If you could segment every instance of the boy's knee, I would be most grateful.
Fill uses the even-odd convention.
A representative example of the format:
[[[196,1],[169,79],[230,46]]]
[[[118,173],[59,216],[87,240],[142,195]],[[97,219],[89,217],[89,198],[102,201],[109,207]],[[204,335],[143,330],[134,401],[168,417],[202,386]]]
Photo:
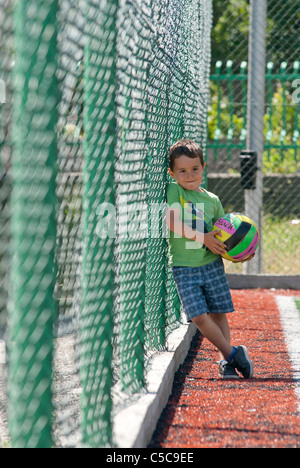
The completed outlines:
[[[209,314],[206,313],[202,314],[198,316],[191,319],[193,323],[197,324],[195,325],[200,325],[206,322],[208,317],[208,315]]]
[[[215,319],[215,320],[222,319],[223,315],[224,314],[216,313],[210,313],[209,316],[210,314],[210,318]]]
[[[226,320],[226,314],[218,313],[212,313],[208,315],[211,317],[210,318],[216,322],[222,322]]]

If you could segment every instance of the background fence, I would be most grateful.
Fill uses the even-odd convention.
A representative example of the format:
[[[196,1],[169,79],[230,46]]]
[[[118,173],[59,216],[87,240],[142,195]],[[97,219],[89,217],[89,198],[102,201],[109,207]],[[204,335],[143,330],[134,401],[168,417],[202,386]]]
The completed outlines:
[[[300,1],[293,1],[268,0],[267,5],[265,91],[264,122],[264,149],[262,170],[263,180],[262,240],[261,244],[262,262],[260,273],[285,275],[298,275],[300,270],[300,257],[296,253],[300,247],[300,202],[299,198],[300,178],[300,148],[299,119],[300,103],[299,48]],[[247,0],[214,0],[214,24],[212,36],[211,102],[208,119],[208,146],[207,151],[208,173],[208,188],[217,193],[227,211],[245,211],[245,198],[240,178],[240,151],[246,148],[249,33],[249,22],[250,6]],[[233,273],[243,272],[243,266],[226,263],[227,272]],[[253,47],[260,47],[259,43],[253,43]]]
[[[3,368],[0,403],[2,431],[7,417],[12,446],[20,447],[110,446],[113,442],[113,417],[118,408],[130,400],[130,395],[145,389],[145,370],[153,352],[165,349],[167,336],[180,322],[180,308],[167,260],[167,245],[162,233],[162,212],[154,208],[165,201],[168,147],[180,137],[189,136],[205,147],[207,109],[209,97],[210,41],[212,5],[210,0],[131,1],[65,0],[35,0],[31,2],[0,0],[1,36],[1,77],[6,87],[6,102],[1,108],[1,270],[1,314],[3,335],[7,305],[9,310],[9,326],[4,336],[8,345],[8,413],[5,407]],[[148,228],[156,235],[144,235]]]

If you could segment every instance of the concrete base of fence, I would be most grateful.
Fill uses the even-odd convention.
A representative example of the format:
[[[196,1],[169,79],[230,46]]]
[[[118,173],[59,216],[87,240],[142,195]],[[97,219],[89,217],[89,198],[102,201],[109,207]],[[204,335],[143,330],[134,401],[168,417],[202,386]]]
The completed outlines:
[[[184,362],[190,347],[191,341],[197,329],[195,325],[191,324],[182,325],[177,329],[172,332],[168,338],[168,350],[154,357],[146,377],[147,381],[147,392],[141,396],[138,400],[126,408],[118,412],[114,419],[114,442],[117,448],[146,448],[150,441],[162,411],[167,403],[169,397],[172,391],[174,376],[180,365]]]
[[[260,274],[254,275],[232,274],[226,274],[229,284],[230,288],[235,289],[251,289],[255,288],[272,289],[270,288],[279,289],[287,289],[300,290],[300,275],[268,275]]]

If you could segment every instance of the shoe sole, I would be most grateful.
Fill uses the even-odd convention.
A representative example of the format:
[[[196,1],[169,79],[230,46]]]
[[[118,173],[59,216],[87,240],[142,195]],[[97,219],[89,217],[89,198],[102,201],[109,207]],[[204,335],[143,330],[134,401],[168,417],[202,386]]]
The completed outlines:
[[[238,375],[236,376],[221,376],[223,380],[239,380],[240,378]]]

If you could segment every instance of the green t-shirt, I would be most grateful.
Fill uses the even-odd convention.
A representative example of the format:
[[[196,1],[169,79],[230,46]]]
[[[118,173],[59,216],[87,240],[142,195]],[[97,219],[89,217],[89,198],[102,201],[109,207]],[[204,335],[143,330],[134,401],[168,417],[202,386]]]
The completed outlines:
[[[181,219],[183,223],[201,232],[210,232],[216,220],[224,215],[224,210],[218,197],[214,194],[204,189],[200,191],[190,190],[184,190],[177,182],[173,182],[168,186],[167,195],[167,202],[169,206],[177,207],[181,209]],[[171,231],[169,232],[170,260],[172,266],[183,266],[196,267],[204,265],[216,260],[219,256],[215,254],[204,245],[181,236]]]

